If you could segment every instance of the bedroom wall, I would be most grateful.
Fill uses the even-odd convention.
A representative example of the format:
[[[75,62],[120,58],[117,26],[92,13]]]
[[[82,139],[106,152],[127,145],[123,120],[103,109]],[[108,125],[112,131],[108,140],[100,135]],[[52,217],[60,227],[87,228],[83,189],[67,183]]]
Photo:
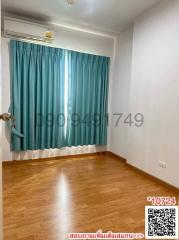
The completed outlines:
[[[111,57],[111,69],[110,73],[109,96],[109,113],[110,111],[110,107],[111,85],[113,70],[113,66],[114,42],[114,38],[102,36],[96,34],[84,32],[77,30],[68,29],[63,27],[57,26],[53,26],[55,33],[55,40],[53,44],[56,46],[73,50],[89,53],[100,55],[103,55]],[[76,147],[57,149],[53,149],[41,151],[26,151],[18,153],[11,152],[9,143],[10,139],[9,132],[5,127],[3,122],[3,138],[2,147],[3,161],[19,160],[22,159],[24,160],[29,159],[50,157],[66,155],[97,152],[106,150],[108,146],[92,146]],[[2,84],[3,94],[2,92],[3,106],[2,111],[7,112],[10,102],[10,87],[9,64],[9,60],[8,45],[9,39],[6,38],[2,38],[2,43],[1,47],[2,51]]]
[[[129,126],[123,122],[124,118],[121,119],[117,127],[115,127],[116,117],[112,117],[110,133],[110,141],[109,150],[127,159],[128,163],[160,179],[179,188],[179,132],[178,128],[179,118],[179,112],[178,108],[179,104],[179,46],[179,1],[175,0],[163,0],[149,11],[136,19],[132,28],[129,29],[119,35],[117,45],[117,52],[115,68],[115,75],[112,88],[112,113],[123,113],[123,116],[130,112],[133,116],[137,113],[143,114],[144,118],[144,123],[142,127]],[[166,168],[162,168],[158,165],[160,160],[166,164]]]
[[[132,69],[130,95],[130,112],[134,113],[139,112],[144,115],[144,126],[139,128],[134,127],[130,128],[128,133],[129,145],[128,155],[127,159],[129,163],[179,188],[179,129],[178,125],[179,121],[179,0],[166,0],[160,2],[157,6],[137,19],[134,24],[133,39]],[[166,163],[166,168],[162,168],[158,165],[160,160]]]
[[[127,159],[128,147],[128,124],[124,124],[124,120],[129,113],[129,94],[130,90],[131,72],[132,50],[133,30],[132,26],[124,32],[121,32],[117,39],[116,56],[114,75],[115,75],[112,87],[112,95],[111,99],[112,101],[111,110],[110,139],[110,143],[109,150],[114,153],[122,157]],[[116,126],[118,116],[113,114],[122,114],[123,114],[119,122]]]
[[[3,205],[2,200],[2,147],[0,150],[0,240],[3,240],[3,236],[2,221],[3,212],[2,205]],[[2,74],[1,61],[2,54],[1,52],[1,48],[0,50],[0,113],[2,110],[2,76],[1,72]],[[0,127],[0,146],[2,146],[2,122],[1,120]],[[0,28],[1,26],[1,12],[0,14]],[[1,38],[0,40],[0,45],[1,43]],[[1,0],[0,2],[1,4]]]

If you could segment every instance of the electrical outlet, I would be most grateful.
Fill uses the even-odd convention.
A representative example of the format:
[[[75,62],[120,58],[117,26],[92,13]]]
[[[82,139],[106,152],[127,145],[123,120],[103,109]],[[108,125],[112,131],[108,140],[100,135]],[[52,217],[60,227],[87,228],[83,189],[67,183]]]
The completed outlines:
[[[166,168],[166,162],[160,161],[159,162],[159,167],[164,168]]]

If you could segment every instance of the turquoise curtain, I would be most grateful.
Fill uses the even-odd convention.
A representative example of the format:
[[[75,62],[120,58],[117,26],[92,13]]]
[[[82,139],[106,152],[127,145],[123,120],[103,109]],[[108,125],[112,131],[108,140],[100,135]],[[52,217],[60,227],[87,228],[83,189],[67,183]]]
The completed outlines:
[[[11,112],[15,117],[15,126],[12,127],[11,144],[11,150],[15,151],[60,148],[66,146],[91,145],[106,144],[107,140],[107,115],[108,87],[109,69],[110,59],[107,57],[81,53],[73,51],[27,43],[21,41],[11,40],[10,44],[11,86]]]
[[[67,50],[67,54],[68,84],[68,112],[67,133],[66,137],[68,146],[89,145],[101,145],[107,143],[107,112],[108,94],[108,90],[109,70],[110,58],[101,56],[99,56],[71,51]]]
[[[63,124],[64,118],[64,106],[65,66],[65,50],[61,49],[48,47],[19,41],[11,40],[10,43],[11,78],[11,113],[15,116],[16,122],[15,129],[25,137],[21,138],[12,133],[11,148],[14,151],[56,148],[62,147],[66,145],[65,134],[65,124]]]

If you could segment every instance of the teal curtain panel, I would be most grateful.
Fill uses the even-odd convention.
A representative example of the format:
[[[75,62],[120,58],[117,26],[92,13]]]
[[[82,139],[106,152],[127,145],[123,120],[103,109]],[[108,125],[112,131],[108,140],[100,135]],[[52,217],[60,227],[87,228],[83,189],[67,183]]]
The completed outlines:
[[[59,148],[67,146],[90,145],[103,145],[107,143],[107,119],[108,87],[110,58],[50,47],[20,41],[10,40],[10,47],[11,83],[11,113],[15,118],[15,124],[11,129],[11,151],[33,150],[55,148]]]
[[[26,43],[21,41],[11,40],[10,45],[11,85],[11,112],[15,117],[15,130],[24,137],[20,137],[15,134],[11,134],[11,150],[16,151],[58,148],[66,146],[65,133],[65,124],[62,124],[65,109],[64,98],[65,76],[65,50],[57,48],[53,48],[30,43]]]
[[[67,51],[68,87],[68,113],[67,132],[66,137],[68,146],[89,145],[103,145],[107,143],[107,116],[108,90],[109,72],[110,58],[101,56],[99,56],[71,51]]]

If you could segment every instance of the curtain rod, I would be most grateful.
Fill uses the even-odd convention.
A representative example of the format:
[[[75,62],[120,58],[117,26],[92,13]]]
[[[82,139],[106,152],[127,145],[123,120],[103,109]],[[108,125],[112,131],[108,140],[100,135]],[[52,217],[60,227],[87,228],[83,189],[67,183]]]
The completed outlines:
[[[60,48],[66,50],[74,51],[76,52],[88,54],[100,56],[107,57],[111,58],[113,56],[108,56],[100,54],[101,53],[91,52],[81,50],[77,50],[68,48],[69,49],[62,47],[61,47],[58,45],[53,44],[44,42],[44,41],[33,40],[22,38],[12,37],[6,36],[8,37],[4,36],[6,38],[15,40],[29,43],[40,45],[54,48]]]

